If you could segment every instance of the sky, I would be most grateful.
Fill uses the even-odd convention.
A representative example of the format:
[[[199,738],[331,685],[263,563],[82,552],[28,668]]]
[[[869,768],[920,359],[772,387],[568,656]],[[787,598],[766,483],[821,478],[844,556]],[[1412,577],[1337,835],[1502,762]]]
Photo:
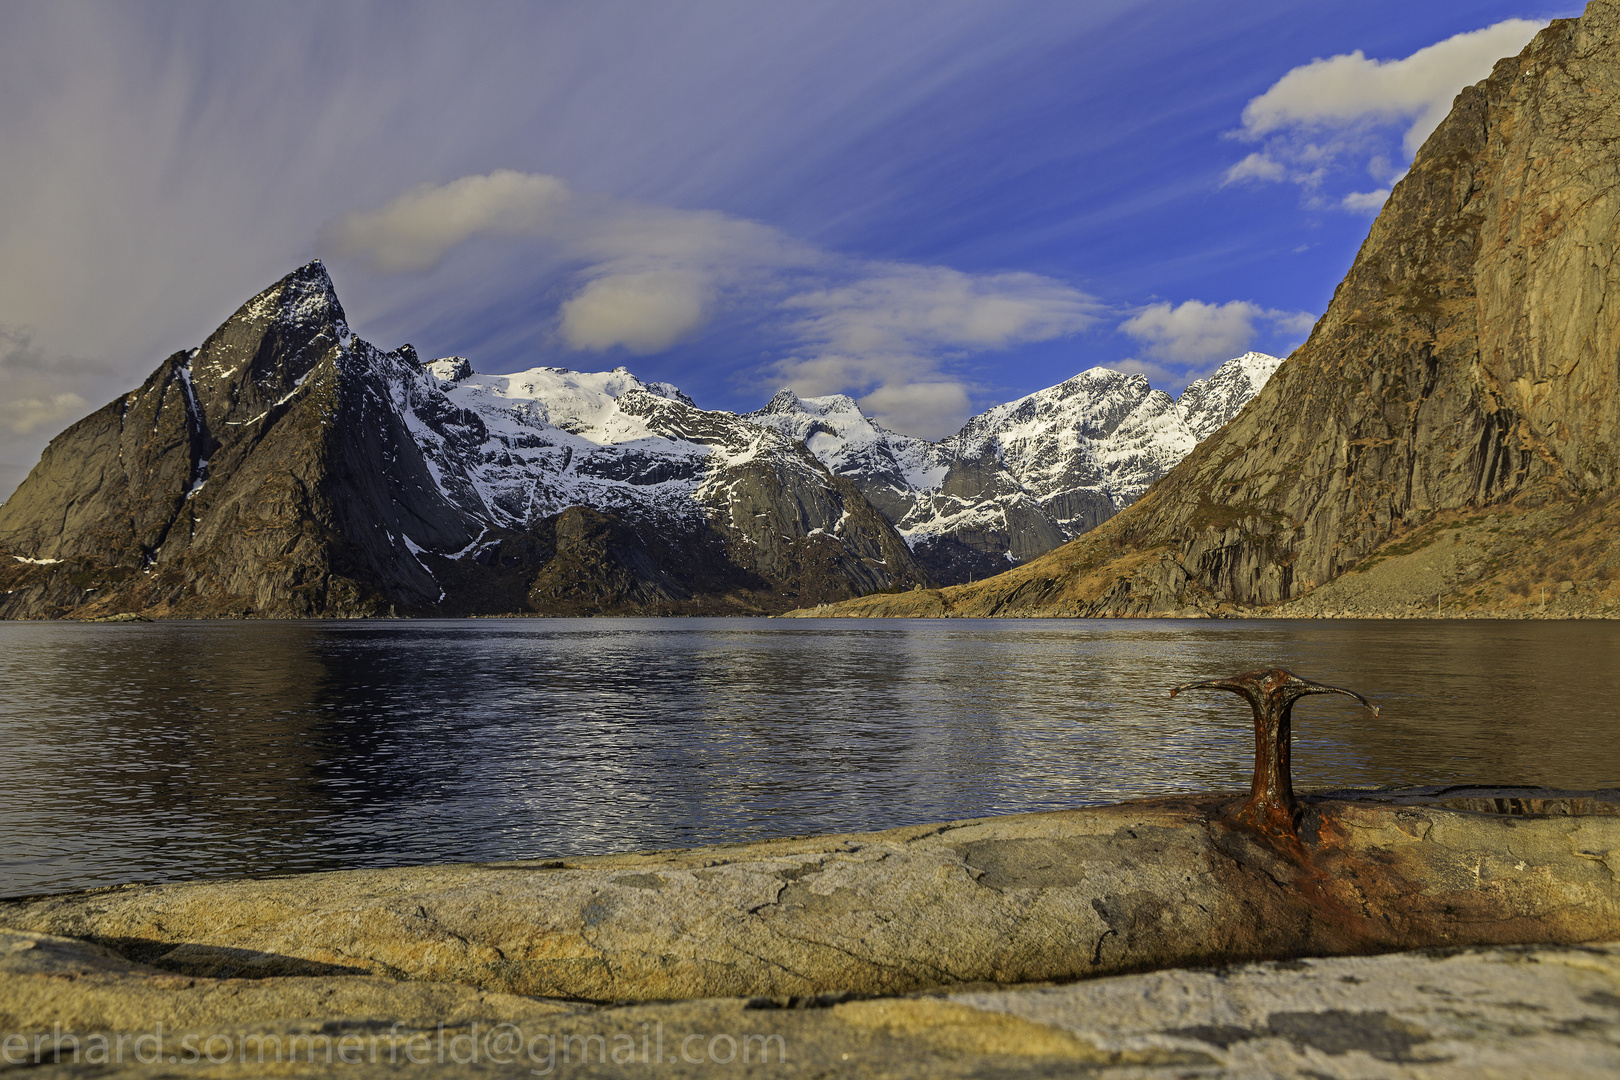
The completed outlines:
[[[1171,394],[1248,348],[1283,356],[1304,339],[1352,260],[1386,194],[1460,90],[1579,5],[1439,0],[1199,0],[806,0],[788,5],[747,0],[232,4],[0,0],[0,495],[10,494],[54,433],[140,383],[168,354],[198,345],[246,299],[311,258],[325,259],[355,333],[387,349],[410,341],[424,358],[463,354],[484,374],[551,365],[593,372],[623,365],[644,379],[673,382],[706,408],[754,410],[784,385],[804,396],[846,392],[888,427],[933,439],[955,431],[969,415],[1100,365],[1141,373]]]

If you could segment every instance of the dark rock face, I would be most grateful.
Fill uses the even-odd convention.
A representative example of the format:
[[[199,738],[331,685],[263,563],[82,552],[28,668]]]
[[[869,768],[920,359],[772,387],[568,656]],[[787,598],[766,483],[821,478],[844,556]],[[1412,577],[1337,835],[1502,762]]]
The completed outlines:
[[[567,429],[549,425],[491,433],[508,414],[468,408],[452,392],[478,380],[464,360],[422,366],[409,346],[385,353],[351,334],[324,268],[316,261],[289,275],[246,304],[198,349],[173,355],[140,387],[60,434],[0,512],[0,617],[94,617],[129,611],[161,616],[340,617],[381,614],[638,611],[772,611],[926,581],[903,542],[855,490],[781,438],[761,447],[759,430],[725,414],[705,413],[672,388],[625,378],[622,415],[640,419],[675,449],[599,447],[575,461],[574,445],[542,445]],[[490,483],[489,471],[526,447],[558,452],[522,462],[506,487]],[[603,505],[568,498],[592,479],[620,497]]]

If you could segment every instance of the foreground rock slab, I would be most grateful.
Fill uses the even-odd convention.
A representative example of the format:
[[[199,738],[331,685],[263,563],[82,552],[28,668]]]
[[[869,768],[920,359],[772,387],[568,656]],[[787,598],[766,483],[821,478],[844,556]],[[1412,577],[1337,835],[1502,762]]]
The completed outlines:
[[[982,1076],[1451,1078],[1611,1076],[1620,1070],[1620,944],[1510,947],[1278,962],[1103,978],[1062,986],[849,1000],[738,998],[617,1006],[565,1005],[438,984],[349,976],[230,979],[184,978],[130,962],[94,945],[46,935],[0,930],[0,1071],[36,1076],[300,1076],[659,1075],[927,1077]]]
[[[279,878],[118,888],[0,903],[0,927],[96,943],[122,959],[191,978],[375,978],[450,983],[484,992],[600,1003],[741,996],[892,995],[939,987],[1066,980],[1182,966],[1451,946],[1620,940],[1620,793],[1427,788],[1307,798],[1297,842],[1285,847],[1229,822],[1230,797],[1179,798],[853,834],[597,858],[352,871]]]

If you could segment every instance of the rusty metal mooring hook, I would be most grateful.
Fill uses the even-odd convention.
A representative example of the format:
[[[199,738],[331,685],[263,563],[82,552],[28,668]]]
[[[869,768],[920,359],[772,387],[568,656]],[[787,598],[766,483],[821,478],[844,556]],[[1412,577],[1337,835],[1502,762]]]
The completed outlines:
[[[1186,683],[1170,689],[1171,698],[1185,690],[1206,688],[1227,690],[1243,696],[1253,709],[1255,733],[1255,763],[1250,797],[1235,810],[1233,817],[1270,835],[1294,837],[1297,806],[1291,783],[1291,711],[1295,702],[1304,695],[1337,694],[1353,697],[1377,717],[1379,709],[1357,692],[1304,679],[1281,668],[1245,672],[1228,678]]]

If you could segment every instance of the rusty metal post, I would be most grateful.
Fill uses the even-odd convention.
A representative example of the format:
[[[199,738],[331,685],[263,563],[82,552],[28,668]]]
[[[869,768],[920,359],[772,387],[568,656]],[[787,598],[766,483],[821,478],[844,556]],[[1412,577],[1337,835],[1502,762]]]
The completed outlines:
[[[1232,815],[1238,820],[1272,836],[1295,838],[1297,808],[1291,784],[1291,709],[1300,697],[1316,694],[1339,694],[1352,697],[1377,716],[1379,709],[1355,691],[1312,682],[1281,668],[1249,671],[1228,678],[1187,683],[1170,689],[1172,698],[1183,690],[1207,688],[1228,690],[1246,698],[1253,711],[1255,734],[1255,764],[1250,796]]]

